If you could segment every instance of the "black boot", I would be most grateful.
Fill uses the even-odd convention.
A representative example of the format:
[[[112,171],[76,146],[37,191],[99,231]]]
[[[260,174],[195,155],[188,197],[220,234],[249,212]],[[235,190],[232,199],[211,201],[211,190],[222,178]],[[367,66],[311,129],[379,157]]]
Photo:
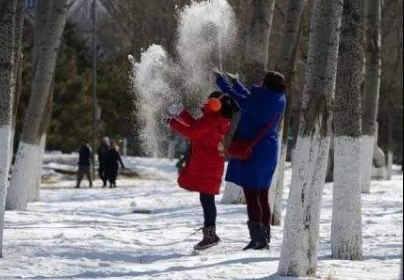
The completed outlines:
[[[205,250],[217,245],[221,241],[219,237],[216,234],[216,227],[212,226],[214,227],[209,227],[203,228],[203,239],[201,242],[194,246],[194,249],[197,250]]]
[[[251,250],[249,249],[258,250],[269,249],[269,247],[264,226],[262,224],[258,223],[248,222],[248,227],[250,232],[251,242],[242,250]]]
[[[264,225],[264,227],[265,237],[269,245],[271,242],[271,227],[270,225],[266,226],[268,225]]]

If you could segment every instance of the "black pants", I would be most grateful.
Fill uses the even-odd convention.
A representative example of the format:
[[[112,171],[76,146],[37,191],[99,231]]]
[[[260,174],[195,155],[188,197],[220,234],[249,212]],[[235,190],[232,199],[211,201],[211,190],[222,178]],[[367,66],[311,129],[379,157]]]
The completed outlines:
[[[91,188],[92,186],[92,180],[91,171],[91,167],[85,166],[79,166],[78,172],[77,175],[77,187],[80,187],[82,181],[84,177],[85,176],[86,176],[89,182]]]
[[[106,176],[105,173],[105,167],[101,166],[100,166],[99,170],[98,168],[99,177],[102,181],[103,182],[103,186],[106,186],[107,182]]]
[[[268,194],[269,196],[269,190],[263,190],[248,188],[244,188],[244,193],[246,198],[247,204],[248,217],[250,222],[260,223],[266,226],[270,226],[271,222],[271,212],[270,208]]]
[[[204,215],[204,227],[216,227],[217,210],[215,202],[215,197],[214,195],[200,194],[200,201],[203,209]]]

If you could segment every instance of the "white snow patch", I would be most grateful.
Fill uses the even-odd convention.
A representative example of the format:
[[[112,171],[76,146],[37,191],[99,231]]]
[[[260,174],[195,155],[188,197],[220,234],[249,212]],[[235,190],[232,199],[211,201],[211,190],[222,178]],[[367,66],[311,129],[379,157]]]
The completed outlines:
[[[242,252],[249,238],[245,222],[247,218],[245,206],[218,204],[218,233],[223,241],[218,247],[195,255],[191,247],[201,240],[201,234],[191,235],[203,222],[202,212],[197,194],[184,191],[177,186],[175,163],[164,159],[154,159],[130,158],[131,165],[150,174],[150,179],[126,179],[117,181],[119,188],[115,190],[97,188],[74,190],[75,179],[43,185],[40,203],[30,203],[27,212],[6,212],[4,259],[0,260],[0,278],[5,280],[26,278],[43,279],[108,279],[165,280],[169,279],[190,280],[215,279],[220,280],[251,280],[255,279],[300,280],[311,278],[286,278],[275,275],[279,261],[283,230],[279,227],[273,227],[273,239],[270,252]],[[396,280],[400,272],[402,246],[403,196],[403,177],[398,167],[394,168],[393,181],[372,181],[372,194],[364,197],[363,204],[364,262],[356,262],[331,259],[331,247],[332,183],[325,186],[321,215],[319,248],[318,279],[324,279],[332,273],[337,280]],[[47,155],[45,161],[76,163],[75,157],[70,155]],[[131,214],[134,199],[137,207],[152,210],[152,215]],[[285,175],[285,192],[289,191],[292,172],[288,166]],[[284,202],[283,215],[287,208]]]

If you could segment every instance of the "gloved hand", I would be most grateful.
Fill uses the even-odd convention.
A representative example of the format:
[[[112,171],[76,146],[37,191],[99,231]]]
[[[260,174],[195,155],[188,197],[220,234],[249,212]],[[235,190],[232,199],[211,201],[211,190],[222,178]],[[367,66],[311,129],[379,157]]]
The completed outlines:
[[[238,81],[239,79],[239,75],[238,73],[236,74],[231,73],[227,72],[226,73],[227,77],[233,82]]]
[[[184,110],[184,107],[182,103],[175,103],[177,104],[173,104],[168,108],[167,112],[169,116],[170,117],[175,118],[179,116]]]
[[[161,124],[165,126],[168,126],[172,119],[173,118],[168,115],[164,114],[161,119]]]
[[[212,63],[211,65],[210,63],[208,69],[212,72],[217,76],[222,76],[223,74],[220,70],[216,65]]]

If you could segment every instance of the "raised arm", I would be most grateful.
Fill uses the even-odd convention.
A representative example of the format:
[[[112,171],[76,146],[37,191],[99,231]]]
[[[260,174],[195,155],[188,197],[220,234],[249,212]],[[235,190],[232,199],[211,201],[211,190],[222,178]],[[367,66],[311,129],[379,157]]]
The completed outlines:
[[[219,76],[217,76],[217,84],[221,91],[227,94],[228,94],[232,97],[238,102],[241,107],[243,107],[244,103],[248,98],[250,96],[250,92],[239,82],[237,81],[233,86],[229,84],[229,82],[225,79],[223,75]]]
[[[191,126],[195,125],[196,121],[194,117],[186,110],[183,110],[181,114],[176,118],[178,120],[186,125]]]
[[[203,119],[194,123],[194,125],[187,125],[173,118],[170,122],[170,127],[178,133],[189,140],[194,140],[208,133],[209,133],[209,125]]]

